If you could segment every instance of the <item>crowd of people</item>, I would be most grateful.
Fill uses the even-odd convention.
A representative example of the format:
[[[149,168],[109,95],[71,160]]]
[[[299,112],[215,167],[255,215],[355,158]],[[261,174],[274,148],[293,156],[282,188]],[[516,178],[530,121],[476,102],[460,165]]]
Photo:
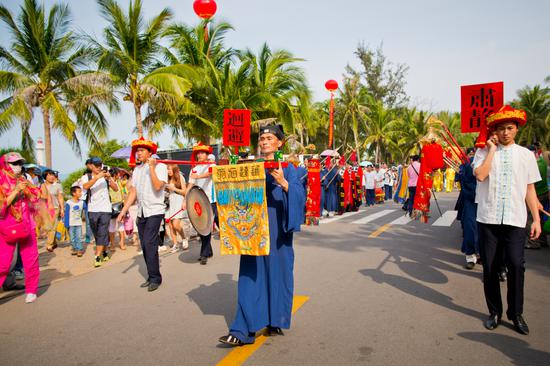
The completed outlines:
[[[214,222],[218,225],[216,199],[212,178],[212,167],[216,163],[211,147],[200,143],[194,147],[191,160],[195,162],[186,181],[177,164],[161,164],[154,158],[157,148],[153,142],[141,138],[133,142],[129,170],[105,167],[100,157],[92,157],[86,160],[86,173],[72,184],[69,197],[66,201],[56,171],[48,170],[36,175],[36,165],[27,165],[20,154],[12,152],[0,157],[0,281],[5,289],[21,289],[13,279],[24,277],[27,303],[36,302],[39,273],[37,237],[46,237],[46,250],[55,251],[61,234],[60,226],[66,229],[71,245],[71,254],[78,258],[82,257],[87,245],[95,244],[93,266],[99,267],[108,260],[115,247],[125,250],[127,238],[140,245],[147,268],[147,279],[141,286],[153,292],[162,284],[158,252],[166,250],[165,237],[170,237],[172,252],[189,249],[190,234],[187,229],[185,197],[195,185],[200,187],[211,205]],[[550,154],[535,145],[525,148],[514,143],[518,129],[526,123],[525,116],[519,111],[507,107],[487,119],[492,134],[485,148],[469,149],[457,173],[450,164],[444,171],[436,170],[433,174],[433,190],[451,192],[455,186],[461,188],[456,207],[463,231],[462,251],[466,256],[466,269],[473,269],[477,263],[482,262],[485,297],[490,315],[485,323],[486,329],[494,329],[499,325],[503,312],[499,280],[508,282],[508,316],[520,333],[528,335],[529,329],[523,315],[523,295],[525,264],[524,248],[537,249],[548,246],[539,212],[547,212],[549,208],[548,164]],[[307,170],[290,164],[288,168],[268,169],[266,183],[271,243],[276,243],[267,257],[241,256],[237,313],[228,335],[220,338],[220,342],[235,346],[254,342],[254,332],[267,326],[270,332],[282,335],[282,328],[289,328],[293,286],[293,266],[292,233],[299,231],[306,215]],[[353,153],[347,162],[343,156],[334,167],[328,156],[321,171],[321,216],[339,215],[392,200],[400,204],[408,216],[415,217],[414,203],[422,165],[420,156],[414,155],[407,164],[391,166],[366,162],[359,164]],[[281,148],[284,135],[278,126],[271,126],[260,132],[260,148],[270,159]],[[211,233],[199,236],[201,244],[199,262],[204,266],[213,255]],[[14,272],[8,273],[15,250],[20,252]],[[252,309],[259,303],[250,304],[250,297],[260,298],[260,309]],[[268,301],[270,294],[278,297],[277,301]],[[251,280],[251,269],[255,279]]]

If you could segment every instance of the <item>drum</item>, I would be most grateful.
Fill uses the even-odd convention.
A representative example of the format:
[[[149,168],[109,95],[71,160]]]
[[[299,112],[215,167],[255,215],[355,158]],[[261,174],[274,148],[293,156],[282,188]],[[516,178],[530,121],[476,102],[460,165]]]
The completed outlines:
[[[191,224],[198,233],[203,236],[206,236],[210,234],[212,230],[214,217],[211,204],[205,192],[199,186],[193,186],[186,195],[186,208],[189,220]]]

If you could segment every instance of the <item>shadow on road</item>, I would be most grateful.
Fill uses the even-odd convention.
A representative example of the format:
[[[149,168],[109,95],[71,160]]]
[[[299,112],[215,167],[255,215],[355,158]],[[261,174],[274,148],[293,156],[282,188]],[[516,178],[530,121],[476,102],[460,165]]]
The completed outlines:
[[[138,267],[138,271],[140,274],[144,279],[148,279],[148,275],[146,265],[142,254],[141,254],[132,258],[129,266],[120,273],[125,274],[126,274],[135,267]]]
[[[229,326],[233,320],[237,298],[237,282],[233,280],[231,274],[217,274],[218,281],[209,285],[202,285],[186,293],[190,300],[197,304],[201,311],[205,315],[219,315],[224,316],[227,325]]]
[[[458,334],[459,336],[469,340],[487,345],[501,352],[512,360],[514,365],[523,366],[545,366],[550,365],[550,353],[531,348],[530,344],[523,340],[509,336],[500,334],[481,332],[463,332]]]
[[[464,307],[454,303],[452,298],[433,289],[420,283],[410,279],[396,275],[391,274],[387,274],[378,269],[365,269],[358,271],[363,275],[371,278],[376,282],[381,284],[385,283],[405,293],[410,295],[443,307],[456,312],[470,316],[481,321],[486,317],[486,314],[481,313],[472,309]]]

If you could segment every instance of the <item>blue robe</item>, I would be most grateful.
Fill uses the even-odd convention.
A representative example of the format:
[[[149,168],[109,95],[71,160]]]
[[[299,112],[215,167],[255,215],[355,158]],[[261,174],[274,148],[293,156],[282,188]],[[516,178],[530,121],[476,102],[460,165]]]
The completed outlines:
[[[324,194],[325,192],[324,209],[330,212],[334,212],[338,211],[339,207],[339,200],[338,189],[340,182],[342,179],[338,173],[338,169],[335,168],[326,172],[326,177],[322,183],[322,187]]]
[[[474,158],[471,158],[469,163],[461,165],[459,175],[459,181],[461,185],[461,190],[457,204],[457,217],[461,222],[463,230],[463,241],[461,250],[464,254],[469,255],[479,253],[478,235],[476,219],[477,211],[477,205],[475,202],[475,193],[477,184],[477,180],[473,174],[473,170],[471,164]]]
[[[284,192],[282,188],[275,183],[274,178],[266,172],[266,192],[270,237],[270,254],[266,256],[241,256],[238,284],[238,301],[235,319],[230,327],[230,334],[236,337],[245,343],[253,343],[255,339],[255,333],[267,326],[277,327],[286,329],[290,327],[294,285],[293,280],[294,253],[293,248],[293,233],[298,232],[303,221],[305,205],[305,192],[298,175],[296,168],[290,165],[282,170],[289,185],[288,192]]]

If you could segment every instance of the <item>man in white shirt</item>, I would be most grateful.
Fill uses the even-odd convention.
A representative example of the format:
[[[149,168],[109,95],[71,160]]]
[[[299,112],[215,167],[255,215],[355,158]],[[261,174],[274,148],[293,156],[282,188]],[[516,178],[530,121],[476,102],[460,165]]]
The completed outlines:
[[[123,208],[117,219],[119,223],[123,221],[129,209],[137,198],[138,205],[137,224],[139,237],[147,269],[148,277],[146,281],[139,286],[143,288],[147,287],[149,292],[157,290],[163,281],[160,271],[158,248],[160,240],[159,235],[160,226],[165,215],[164,188],[168,181],[168,170],[165,164],[159,163],[151,156],[157,152],[157,145],[142,137],[133,141],[130,166],[134,164],[132,157],[136,156],[139,163],[135,168],[132,175],[132,184]]]
[[[483,273],[484,291],[488,309],[490,314],[484,325],[489,330],[495,329],[500,323],[503,311],[498,274],[504,254],[508,271],[508,303],[507,316],[514,324],[516,330],[522,334],[529,334],[529,329],[523,317],[523,297],[525,264],[524,247],[527,216],[526,203],[533,217],[533,222],[529,231],[530,237],[536,239],[541,233],[539,206],[534,184],[541,179],[534,155],[527,149],[515,144],[514,140],[520,126],[526,124],[526,112],[505,106],[498,111],[487,117],[487,125],[492,131],[492,136],[487,143],[486,148],[477,150],[473,163],[474,174],[478,181],[476,190],[477,216],[479,235],[480,254],[484,269]]]
[[[103,262],[109,260],[108,254],[106,249],[109,244],[109,235],[108,237],[109,225],[112,214],[112,207],[109,195],[109,187],[116,191],[118,187],[109,174],[103,167],[102,159],[96,157],[90,158],[91,166],[91,173],[81,177],[80,181],[82,184],[83,189],[87,190],[87,199],[89,223],[96,242],[96,249],[94,265],[96,268],[101,266]]]
[[[212,173],[211,167],[215,164],[197,164],[190,170],[188,190],[190,190],[193,185],[200,187],[205,193],[211,203],[212,208],[216,225],[218,225],[217,207],[215,203],[213,188]],[[199,259],[201,265],[206,265],[209,258],[213,256],[213,252],[211,244],[211,239],[212,235],[211,233],[206,236],[200,235],[201,241],[201,249]],[[211,157],[208,155],[212,153],[212,148],[199,142],[198,144],[193,147],[192,160],[200,163],[204,163],[210,160]]]
[[[375,196],[376,180],[377,174],[373,169],[373,165],[368,165],[364,173],[364,177],[363,181],[365,189],[365,193],[366,201],[367,206],[371,206],[375,204]]]

